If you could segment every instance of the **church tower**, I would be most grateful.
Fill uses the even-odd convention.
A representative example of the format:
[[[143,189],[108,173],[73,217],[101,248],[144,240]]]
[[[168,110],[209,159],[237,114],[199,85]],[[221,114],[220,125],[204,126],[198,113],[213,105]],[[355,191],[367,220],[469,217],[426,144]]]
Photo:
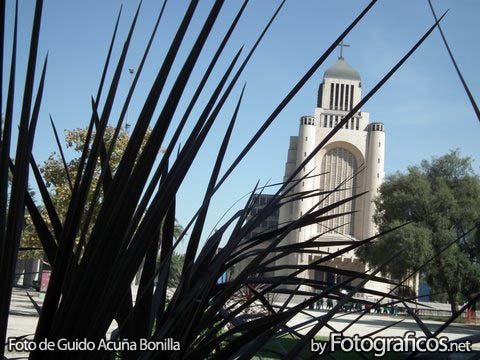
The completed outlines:
[[[285,245],[306,241],[321,235],[316,241],[335,240],[362,240],[375,234],[376,228],[373,219],[375,208],[374,201],[384,177],[384,161],[385,139],[384,124],[377,122],[369,123],[369,112],[358,111],[330,140],[300,172],[301,175],[310,174],[308,178],[299,183],[292,192],[301,192],[311,190],[327,191],[337,189],[331,195],[314,197],[287,204],[280,209],[279,224],[295,220],[319,204],[324,207],[361,192],[368,191],[366,195],[335,208],[330,214],[355,212],[291,232],[284,242]],[[318,90],[317,105],[312,116],[301,116],[298,136],[291,136],[285,171],[285,181],[301,163],[356,104],[362,99],[362,86],[360,74],[346,62],[343,56],[343,47],[349,46],[341,43],[340,55],[336,63],[326,70]],[[325,265],[348,270],[366,271],[365,265],[358,260],[353,252],[349,252]],[[281,264],[307,264],[318,259],[317,255],[305,254],[294,254],[278,261]],[[317,271],[304,276],[324,281],[328,283],[340,281],[340,275],[334,279],[326,279],[327,275]],[[337,251],[342,245],[327,249],[323,247],[318,249],[331,252]],[[286,275],[284,271],[276,275]]]

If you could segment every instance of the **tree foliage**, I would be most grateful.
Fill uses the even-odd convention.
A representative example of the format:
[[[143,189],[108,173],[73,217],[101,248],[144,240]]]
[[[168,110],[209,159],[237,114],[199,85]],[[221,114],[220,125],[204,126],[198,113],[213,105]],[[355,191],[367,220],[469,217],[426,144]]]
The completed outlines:
[[[58,153],[52,152],[41,168],[46,184],[51,193],[51,197],[55,205],[60,218],[64,219],[70,201],[71,193],[70,186],[64,165],[61,157]],[[80,160],[80,155],[83,150],[87,135],[88,129],[84,128],[78,128],[74,129],[67,129],[64,131],[66,148],[75,154],[71,160],[67,162],[67,167],[70,178],[74,181]],[[111,173],[114,175],[129,141],[130,135],[124,128],[121,128],[113,148],[109,163]],[[101,186],[98,199],[93,203],[93,190],[98,184],[101,174],[102,168],[100,158],[95,169],[95,174],[92,181],[92,190],[89,194],[89,203],[94,205],[94,218],[97,214],[100,206],[103,200],[103,192]],[[115,128],[111,126],[107,126],[104,137],[106,150],[110,149],[111,140],[115,132]],[[175,239],[179,237],[183,229],[177,222],[174,229],[174,233]],[[142,144],[143,149],[151,133],[149,128]]]
[[[468,157],[460,157],[458,150],[428,161],[424,160],[419,166],[409,167],[406,173],[397,173],[387,177],[380,189],[380,193],[376,201],[377,210],[375,220],[381,232],[402,224],[409,223],[398,230],[383,236],[378,240],[358,252],[360,257],[374,266],[383,263],[386,254],[402,250],[402,254],[397,260],[386,267],[386,272],[396,278],[404,278],[413,270],[423,265],[433,258],[424,269],[427,281],[433,293],[444,293],[452,306],[480,290],[479,275],[480,270],[479,257],[480,242],[478,232],[470,231],[477,225],[480,218],[480,180],[472,169],[472,160]]]
[[[41,169],[43,175],[47,186],[51,192],[53,201],[56,207],[62,220],[66,213],[68,204],[71,196],[71,191],[64,165],[60,156],[57,152],[52,152],[44,163]],[[86,139],[87,133],[87,128],[77,128],[70,130],[65,130],[65,144],[67,149],[73,153],[73,158],[67,162],[67,167],[70,178],[74,181],[80,160],[80,155],[83,150]],[[129,134],[123,127],[120,131],[111,155],[109,163],[110,169],[114,173],[120,161],[122,155],[128,143]],[[115,131],[114,127],[108,126],[105,131],[105,145],[107,150],[110,146],[111,140]],[[92,188],[97,185],[101,172],[100,159],[98,162],[92,184]],[[101,192],[99,201],[100,203],[103,195]],[[144,143],[148,140],[146,136]]]
[[[41,258],[43,255],[42,245],[39,239],[31,218],[27,211],[24,216],[23,230],[22,235],[20,242],[20,250],[18,257],[20,259],[24,259]],[[33,200],[35,197],[35,191],[29,188],[28,191]],[[8,182],[11,187],[11,172],[9,172],[8,177]],[[43,208],[39,206],[39,211],[42,212]]]
[[[169,282],[169,286],[176,287],[177,287],[180,281],[182,268],[185,260],[185,254],[173,253],[170,267]],[[158,263],[160,263],[159,260]]]
[[[24,227],[21,240],[20,245],[19,259],[23,259],[42,258],[43,254],[42,245],[39,239],[36,231],[30,216],[26,212],[25,217]]]

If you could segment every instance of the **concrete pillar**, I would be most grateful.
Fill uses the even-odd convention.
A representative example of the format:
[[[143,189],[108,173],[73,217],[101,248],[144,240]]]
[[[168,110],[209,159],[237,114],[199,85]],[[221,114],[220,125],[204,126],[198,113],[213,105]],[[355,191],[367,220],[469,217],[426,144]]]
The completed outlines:
[[[365,189],[368,192],[365,197],[364,220],[364,228],[363,238],[367,238],[373,236],[377,231],[376,227],[372,219],[375,212],[375,206],[374,202],[378,194],[379,188],[383,181],[384,177],[385,140],[384,124],[380,123],[371,123],[368,128],[367,157],[366,155],[367,163]]]

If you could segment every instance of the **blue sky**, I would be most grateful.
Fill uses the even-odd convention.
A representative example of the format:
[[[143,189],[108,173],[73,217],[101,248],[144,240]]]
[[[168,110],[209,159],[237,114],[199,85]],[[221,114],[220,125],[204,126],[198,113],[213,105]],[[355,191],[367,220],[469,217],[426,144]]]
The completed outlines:
[[[286,4],[244,73],[240,83],[219,119],[182,188],[178,201],[178,220],[185,225],[200,203],[212,163],[242,84],[247,83],[245,96],[226,161],[231,162],[266,118],[292,87],[338,35],[369,2],[364,0],[287,0]],[[436,30],[426,42],[362,110],[370,112],[370,120],[384,122],[386,130],[386,172],[404,171],[409,166],[434,156],[441,156],[451,149],[459,148],[462,155],[474,157],[474,170],[480,174],[480,159],[477,143],[480,126],[457,77],[438,33]],[[90,96],[95,94],[118,10],[122,2],[115,0],[74,2],[58,0],[46,0],[40,42],[39,62],[49,51],[49,64],[41,116],[33,152],[40,163],[55,149],[47,113],[52,114],[59,130],[85,126],[90,117]],[[434,22],[426,0],[380,0],[365,18],[345,39],[351,46],[344,51],[345,58],[361,75],[365,95]],[[297,135],[299,116],[313,114],[318,88],[325,70],[337,60],[337,50],[304,87],[273,124],[214,199],[207,225],[211,228],[227,208],[236,200],[252,189],[256,182],[276,182],[282,179],[290,135]],[[450,8],[442,26],[475,98],[479,100],[480,78],[478,63],[480,48],[478,22],[480,3],[476,0],[433,0],[438,13]],[[138,113],[179,20],[188,4],[186,0],[170,0],[129,111],[131,123]],[[251,0],[213,79],[212,85],[239,47],[244,44],[249,49],[279,3],[275,0]],[[144,0],[119,92],[119,99],[126,95],[130,79],[127,68],[136,68],[161,5],[160,0]],[[236,0],[228,0],[191,79],[193,87],[199,79],[212,52],[241,2]],[[180,57],[189,51],[193,39],[213,1],[202,0],[180,53]],[[28,42],[34,1],[20,1],[20,45]],[[113,54],[118,56],[138,1],[125,1],[117,45]],[[7,60],[10,52],[13,11],[13,1],[7,4]],[[28,48],[19,46],[19,64],[25,64]],[[117,102],[112,119],[118,114],[121,103]],[[23,73],[18,73],[18,84],[23,84]]]

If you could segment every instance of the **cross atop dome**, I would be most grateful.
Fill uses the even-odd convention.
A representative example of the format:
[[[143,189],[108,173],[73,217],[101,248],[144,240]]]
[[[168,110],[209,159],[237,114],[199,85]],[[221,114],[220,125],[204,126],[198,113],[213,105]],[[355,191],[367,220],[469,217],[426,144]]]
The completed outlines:
[[[343,47],[350,47],[350,45],[349,44],[345,44],[342,39],[338,46],[340,47],[340,54],[339,59],[343,59]]]

